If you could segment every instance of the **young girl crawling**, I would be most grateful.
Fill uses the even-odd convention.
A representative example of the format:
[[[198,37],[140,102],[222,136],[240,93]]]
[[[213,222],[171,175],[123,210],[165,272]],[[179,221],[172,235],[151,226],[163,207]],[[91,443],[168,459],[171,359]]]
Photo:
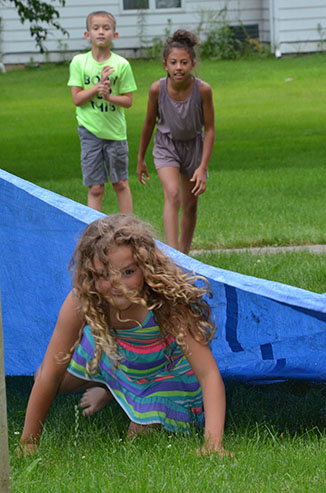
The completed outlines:
[[[186,432],[194,425],[205,425],[205,441],[202,448],[203,453],[214,452],[224,455],[222,443],[225,414],[225,390],[217,365],[209,347],[215,328],[210,318],[210,309],[203,297],[209,290],[195,286],[196,277],[186,274],[158,249],[148,226],[131,215],[118,214],[99,219],[88,226],[81,237],[73,257],[74,275],[74,286],[62,305],[54,331],[41,366],[36,375],[27,409],[21,444],[24,453],[31,453],[37,450],[46,416],[56,394],[86,391],[81,401],[84,415],[92,415],[115,397],[130,419],[128,437],[137,434],[157,423],[167,430]]]

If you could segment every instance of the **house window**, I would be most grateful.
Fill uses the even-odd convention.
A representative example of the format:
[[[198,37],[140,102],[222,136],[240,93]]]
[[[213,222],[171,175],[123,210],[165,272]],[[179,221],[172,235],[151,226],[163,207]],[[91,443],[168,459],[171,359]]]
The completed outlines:
[[[132,10],[144,8],[144,9],[148,9],[149,7],[149,0],[123,0],[123,9],[126,10]]]
[[[181,8],[181,0],[123,0],[123,9],[126,10],[151,9],[149,10],[164,9],[177,8]]]
[[[181,6],[181,0],[155,0],[156,7],[157,9],[166,8],[180,8]]]

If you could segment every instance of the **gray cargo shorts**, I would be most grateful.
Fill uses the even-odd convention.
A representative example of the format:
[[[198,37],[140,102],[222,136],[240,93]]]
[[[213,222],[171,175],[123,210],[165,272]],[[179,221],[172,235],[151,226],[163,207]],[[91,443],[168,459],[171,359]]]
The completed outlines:
[[[81,145],[81,165],[84,185],[89,186],[105,184],[109,180],[114,184],[122,180],[128,180],[128,144],[127,140],[118,141],[102,139],[97,137],[86,129],[85,127],[79,126],[78,129]]]

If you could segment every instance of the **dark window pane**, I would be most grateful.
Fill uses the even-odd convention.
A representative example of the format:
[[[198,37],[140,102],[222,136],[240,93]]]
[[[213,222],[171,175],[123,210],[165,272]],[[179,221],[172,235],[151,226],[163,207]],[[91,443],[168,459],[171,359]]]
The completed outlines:
[[[157,9],[162,8],[181,8],[181,0],[156,0],[156,7]]]
[[[148,9],[149,7],[149,0],[123,0],[123,6],[124,10],[131,10],[143,8]]]

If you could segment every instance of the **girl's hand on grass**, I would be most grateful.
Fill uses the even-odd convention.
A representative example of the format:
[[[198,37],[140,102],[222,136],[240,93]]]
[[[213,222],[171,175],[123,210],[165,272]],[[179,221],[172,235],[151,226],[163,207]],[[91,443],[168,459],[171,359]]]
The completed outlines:
[[[16,452],[16,453],[19,458],[28,456],[29,455],[33,455],[38,452],[39,446],[38,444],[34,443],[30,443],[24,442],[26,443],[21,443],[19,447],[17,447]]]
[[[222,444],[222,440],[219,438],[213,439],[215,438],[210,437],[206,437],[205,440],[204,444],[197,450],[198,455],[205,455],[214,454],[218,455],[218,457],[222,459],[225,457],[231,457],[233,460],[233,453],[228,451],[229,450],[225,450]]]
[[[200,456],[204,456],[208,455],[215,454],[220,458],[229,457],[233,459],[234,458],[234,454],[224,449],[222,445],[219,443],[215,443],[211,441],[206,440],[204,444],[201,448],[197,449],[197,455]]]

